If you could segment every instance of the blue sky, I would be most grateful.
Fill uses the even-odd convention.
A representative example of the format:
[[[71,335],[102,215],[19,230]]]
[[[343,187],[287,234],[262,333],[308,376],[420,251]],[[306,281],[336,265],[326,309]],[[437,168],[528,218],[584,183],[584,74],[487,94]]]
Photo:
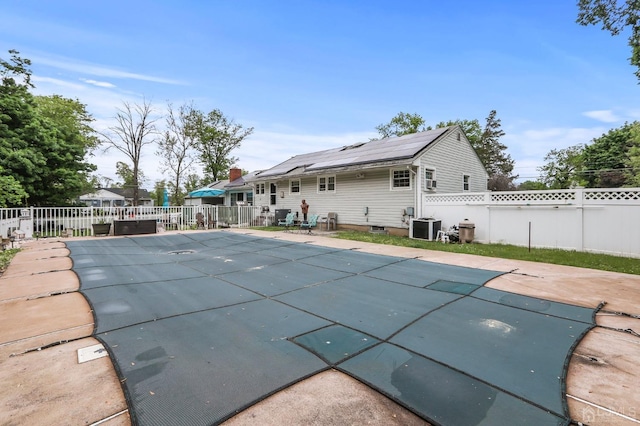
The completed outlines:
[[[8,60],[8,49],[18,49],[23,57],[31,59],[37,94],[56,94],[81,100],[96,119],[95,127],[105,129],[123,102],[151,101],[160,114],[169,102],[176,106],[191,102],[205,112],[216,108],[239,123],[256,129],[233,155],[239,158],[238,166],[249,171],[268,168],[298,154],[350,144],[376,136],[375,126],[388,121],[399,112],[418,113],[430,124],[457,119],[477,119],[483,124],[490,110],[496,109],[505,133],[503,140],[522,180],[535,178],[548,150],[588,142],[624,122],[640,119],[639,86],[628,60],[630,54],[625,33],[615,38],[597,27],[584,27],[575,23],[578,1],[544,0],[532,2],[506,0],[414,1],[343,0],[131,1],[8,1],[3,2],[0,29],[0,56]],[[144,154],[142,163],[149,187],[164,177],[151,148]],[[115,162],[124,159],[112,152],[92,157],[100,175],[115,178]]]

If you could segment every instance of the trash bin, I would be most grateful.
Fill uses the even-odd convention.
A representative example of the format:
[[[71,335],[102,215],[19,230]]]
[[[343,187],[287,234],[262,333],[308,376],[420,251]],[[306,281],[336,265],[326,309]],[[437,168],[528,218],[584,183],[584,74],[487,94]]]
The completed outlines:
[[[470,243],[474,240],[475,224],[471,222],[467,219],[463,219],[465,220],[459,223],[459,236],[460,242],[466,243]]]

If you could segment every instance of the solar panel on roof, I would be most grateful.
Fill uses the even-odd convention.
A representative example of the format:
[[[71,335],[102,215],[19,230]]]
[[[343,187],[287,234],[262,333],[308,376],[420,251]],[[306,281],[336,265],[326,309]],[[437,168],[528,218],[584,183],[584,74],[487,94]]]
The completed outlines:
[[[403,136],[372,141],[365,143],[356,143],[349,146],[310,153],[298,155],[260,174],[261,177],[288,174],[298,167],[303,167],[309,171],[360,164],[373,163],[414,157],[423,149],[447,131],[450,128],[440,128],[432,130]]]

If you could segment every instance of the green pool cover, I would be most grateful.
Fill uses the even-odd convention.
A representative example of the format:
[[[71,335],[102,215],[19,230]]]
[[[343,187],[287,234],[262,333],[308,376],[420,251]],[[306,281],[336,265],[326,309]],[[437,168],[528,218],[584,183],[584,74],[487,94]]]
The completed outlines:
[[[565,393],[566,368],[573,348],[594,324],[594,310],[494,290],[482,286],[502,273],[324,247],[222,231],[110,239],[102,238],[67,242],[82,291],[95,311],[95,336],[105,344],[120,376],[134,425],[215,425],[274,393],[319,372],[334,367],[379,391],[435,425],[569,425]]]

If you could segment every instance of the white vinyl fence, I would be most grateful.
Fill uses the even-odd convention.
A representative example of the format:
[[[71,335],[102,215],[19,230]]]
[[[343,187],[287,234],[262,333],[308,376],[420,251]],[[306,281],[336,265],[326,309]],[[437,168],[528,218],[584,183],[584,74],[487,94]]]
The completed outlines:
[[[210,229],[217,228],[263,226],[268,219],[260,207],[246,206],[224,206],[201,205],[197,206],[162,207],[99,207],[33,207],[20,209],[14,208],[0,208],[0,235],[4,238],[15,236],[27,238],[48,237],[66,235],[80,236],[93,234],[92,224],[103,223],[112,223],[117,220],[156,220],[158,232],[164,230]]]
[[[446,194],[423,196],[422,214],[442,221],[442,228],[446,230],[466,219],[475,224],[475,241],[511,244],[521,246],[555,248],[611,254],[632,257],[640,257],[640,188],[617,188],[613,189],[584,189]]]

